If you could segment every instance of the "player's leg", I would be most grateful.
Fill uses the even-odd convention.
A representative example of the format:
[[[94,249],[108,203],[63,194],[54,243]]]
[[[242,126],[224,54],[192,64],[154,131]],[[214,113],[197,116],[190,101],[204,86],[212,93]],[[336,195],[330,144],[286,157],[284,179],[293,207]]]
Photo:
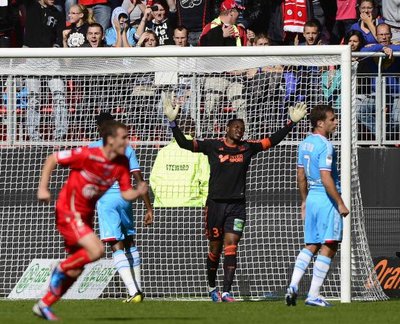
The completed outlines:
[[[79,231],[75,227],[75,234],[83,235],[77,242],[71,245],[67,242],[72,238],[67,235],[63,235],[66,240],[66,248],[72,253],[54,269],[50,279],[49,290],[33,308],[34,314],[48,320],[57,320],[57,318],[51,309],[51,306],[63,296],[81,274],[83,270],[84,265],[97,260],[104,254],[104,248],[102,243],[87,225],[84,224],[79,226],[80,227]],[[66,232],[60,231],[61,233],[66,234]]]
[[[128,302],[135,303],[142,302],[144,297],[142,292],[141,283],[141,260],[137,246],[135,245],[134,236],[136,233],[135,223],[133,215],[132,203],[121,199],[120,208],[120,214],[123,232],[125,237],[124,242],[124,252],[129,264],[130,282],[128,288],[130,297],[125,301]]]
[[[320,289],[325,279],[330,268],[331,262],[338,248],[338,244],[342,238],[343,221],[336,207],[328,196],[326,199],[319,202],[318,220],[317,227],[319,232],[319,236],[322,240],[323,244],[320,250],[320,252],[314,264],[312,281],[306,302],[307,305],[318,306],[332,306],[320,296]]]
[[[321,306],[325,307],[327,306],[331,306],[320,294],[320,290],[330,268],[331,263],[332,259],[336,253],[338,246],[338,242],[332,242],[326,243],[321,247],[320,253],[317,257],[314,263],[313,270],[313,274],[310,289],[306,301],[306,305],[315,306]]]
[[[298,293],[298,286],[312,258],[314,254],[318,252],[320,245],[308,244],[301,250],[296,259],[292,275],[290,284],[285,295],[285,299],[287,306],[296,306],[296,301]]]
[[[301,250],[296,259],[289,287],[285,296],[285,301],[288,306],[295,306],[298,293],[298,286],[303,276],[313,257],[318,251],[321,246],[319,235],[317,228],[317,210],[315,207],[314,201],[318,201],[319,197],[310,192],[306,201],[306,211],[304,227],[304,235],[305,247]]]
[[[129,290],[130,297],[125,302],[138,303],[143,301],[144,297],[141,286],[141,260],[138,249],[135,244],[135,242],[132,235],[128,235],[124,242],[125,248],[125,254],[128,260],[130,268],[130,272],[132,280]]]
[[[237,252],[238,244],[242,236],[246,221],[245,201],[243,199],[242,201],[226,204],[225,212],[226,216],[224,224],[224,262],[223,266],[224,272],[224,277],[222,297],[221,296],[223,302],[234,302],[235,300],[231,294],[231,290],[237,266]]]
[[[206,235],[209,241],[209,251],[207,257],[207,276],[209,292],[209,295],[212,301],[217,302],[221,302],[221,295],[217,286],[216,285],[216,279],[220,258],[222,252],[223,242],[223,210],[221,210],[221,205],[211,200],[207,200],[205,211],[205,225]]]

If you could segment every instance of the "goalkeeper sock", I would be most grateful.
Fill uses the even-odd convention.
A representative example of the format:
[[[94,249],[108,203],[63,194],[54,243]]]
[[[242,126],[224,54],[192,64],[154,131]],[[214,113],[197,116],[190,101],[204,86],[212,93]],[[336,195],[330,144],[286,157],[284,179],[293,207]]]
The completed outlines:
[[[330,267],[331,262],[331,258],[325,256],[319,255],[318,256],[314,264],[313,271],[313,275],[310,288],[308,295],[308,296],[312,298],[316,298],[318,297],[320,293],[320,289],[326,277]]]
[[[305,248],[303,248],[297,257],[294,268],[290,285],[297,293],[298,287],[298,285],[308,266],[310,262],[313,255],[312,252]]]
[[[237,258],[236,254],[237,250],[237,245],[227,245],[229,246],[225,246],[224,251],[224,266],[223,264],[224,271],[223,292],[230,292],[233,281],[234,278],[237,265]]]
[[[82,248],[70,256],[65,260],[60,263],[60,268],[64,273],[69,270],[78,269],[82,268],[87,264],[93,261],[91,259],[89,256],[88,252],[84,249]]]
[[[216,286],[216,276],[219,264],[220,257],[220,253],[216,255],[211,252],[209,252],[207,259],[207,271],[208,283],[210,288],[215,288]]]
[[[52,293],[50,289],[48,291],[42,298],[39,302],[44,306],[51,306],[61,298],[73,284],[77,279],[66,275],[66,279],[62,281],[61,288],[61,294],[58,296]]]

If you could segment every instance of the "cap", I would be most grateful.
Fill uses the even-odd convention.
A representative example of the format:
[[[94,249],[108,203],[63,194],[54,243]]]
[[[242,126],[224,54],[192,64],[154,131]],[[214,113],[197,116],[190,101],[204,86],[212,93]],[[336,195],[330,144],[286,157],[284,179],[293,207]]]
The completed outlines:
[[[95,117],[97,125],[101,125],[104,122],[108,120],[113,120],[115,119],[114,116],[110,115],[112,114],[108,112],[100,112],[99,115],[98,115]]]
[[[221,3],[220,8],[220,10],[223,11],[233,9],[235,8],[239,10],[245,10],[245,7],[237,4],[235,0],[225,0]]]

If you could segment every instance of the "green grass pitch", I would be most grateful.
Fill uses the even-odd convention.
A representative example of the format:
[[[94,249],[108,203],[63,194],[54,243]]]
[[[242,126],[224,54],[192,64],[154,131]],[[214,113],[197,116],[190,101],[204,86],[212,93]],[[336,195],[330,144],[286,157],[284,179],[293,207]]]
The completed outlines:
[[[306,307],[300,299],[297,307],[287,307],[283,301],[275,301],[224,303],[177,301],[160,301],[146,300],[140,304],[124,304],[118,300],[70,301],[61,301],[53,308],[57,315],[61,318],[63,323],[94,323],[99,324],[103,323],[170,324],[197,324],[202,323],[213,324],[221,323],[232,324],[236,323],[245,324],[266,323],[277,324],[281,323],[288,324],[310,324],[314,323],[323,324],[335,323],[344,324],[365,324],[372,323],[377,324],[400,323],[400,299],[383,302],[354,302],[350,304],[342,304],[335,302],[334,307],[326,308]],[[45,323],[41,319],[34,317],[31,311],[34,301],[14,301],[0,300],[0,323]]]

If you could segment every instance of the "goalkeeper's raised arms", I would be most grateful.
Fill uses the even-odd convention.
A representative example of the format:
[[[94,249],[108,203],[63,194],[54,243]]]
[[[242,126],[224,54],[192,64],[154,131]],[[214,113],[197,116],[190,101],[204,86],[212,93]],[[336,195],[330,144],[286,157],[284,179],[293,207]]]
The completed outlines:
[[[295,123],[299,122],[300,120],[306,116],[307,112],[307,106],[305,103],[299,102],[301,103],[295,103],[297,104],[293,107],[289,107],[289,115],[292,122]]]
[[[180,106],[177,104],[174,106],[172,102],[172,97],[173,99],[174,93],[172,92],[168,93],[162,92],[161,98],[162,96],[163,109],[164,113],[169,121],[171,122],[175,121],[176,118],[178,114]]]

